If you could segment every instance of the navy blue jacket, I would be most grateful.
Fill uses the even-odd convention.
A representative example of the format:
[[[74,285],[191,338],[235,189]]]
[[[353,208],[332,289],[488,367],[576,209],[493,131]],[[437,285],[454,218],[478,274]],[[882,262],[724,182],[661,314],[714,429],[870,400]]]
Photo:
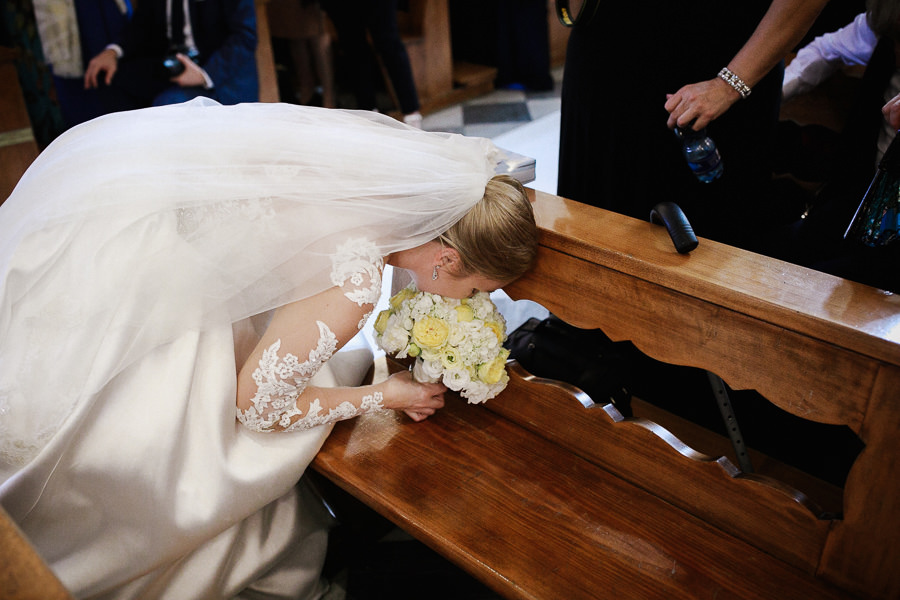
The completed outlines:
[[[215,99],[224,104],[258,101],[259,88],[255,54],[257,39],[255,6],[253,0],[188,0],[194,39],[200,53],[199,62],[215,84]],[[119,42],[124,54],[123,58],[149,58],[162,60],[168,51],[171,43],[166,34],[166,0],[141,0],[137,5],[132,19],[125,27]],[[177,7],[180,0],[174,0]]]

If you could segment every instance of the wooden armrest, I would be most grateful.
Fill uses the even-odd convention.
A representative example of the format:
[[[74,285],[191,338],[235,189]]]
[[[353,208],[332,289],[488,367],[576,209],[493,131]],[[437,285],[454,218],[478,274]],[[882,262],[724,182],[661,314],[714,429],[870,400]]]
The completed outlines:
[[[5,600],[71,600],[71,596],[47,566],[5,511],[0,506],[0,596]]]

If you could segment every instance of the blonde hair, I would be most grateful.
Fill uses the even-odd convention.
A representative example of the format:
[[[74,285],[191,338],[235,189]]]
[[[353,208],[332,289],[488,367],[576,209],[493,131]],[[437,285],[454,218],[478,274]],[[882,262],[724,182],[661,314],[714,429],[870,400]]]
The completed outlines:
[[[484,196],[464,217],[438,238],[459,253],[464,275],[476,274],[499,282],[509,282],[523,275],[532,265],[536,257],[538,235],[532,206],[521,183],[508,175],[495,175],[486,185]]]

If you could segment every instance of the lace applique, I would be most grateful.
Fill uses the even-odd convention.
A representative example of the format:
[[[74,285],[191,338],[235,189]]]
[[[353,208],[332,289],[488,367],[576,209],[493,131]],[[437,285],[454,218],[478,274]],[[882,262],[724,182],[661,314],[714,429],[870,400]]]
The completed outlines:
[[[264,170],[268,180],[279,179],[283,181],[291,181],[298,176],[300,169],[299,165],[294,164],[278,165],[269,164],[264,167]]]
[[[338,247],[333,259],[331,278],[333,284],[342,287],[348,282],[353,286],[344,292],[345,296],[359,306],[366,304],[377,304],[381,294],[381,275],[383,268],[383,259],[374,243],[364,238],[357,238],[349,240]]]
[[[251,401],[253,405],[245,411],[238,409],[238,419],[246,426],[257,431],[268,431],[288,428],[293,418],[303,414],[296,406],[296,400],[306,387],[309,381],[321,367],[333,354],[337,347],[337,338],[324,322],[316,321],[319,331],[319,338],[316,348],[310,351],[307,361],[300,363],[298,357],[288,353],[280,362],[278,354],[281,344],[280,338],[263,352],[258,368],[253,372],[252,377],[257,386],[257,391]]]
[[[278,352],[281,344],[280,338],[263,352],[259,365],[252,375],[258,389],[251,401],[253,405],[245,411],[237,408],[237,418],[246,427],[261,432],[301,430],[353,417],[363,413],[383,408],[383,395],[379,392],[364,396],[359,407],[350,402],[345,402],[323,415],[319,399],[313,399],[305,416],[295,402],[307,386],[309,381],[321,367],[335,352],[337,345],[336,337],[326,324],[317,321],[320,335],[317,347],[310,351],[307,362],[301,363],[297,357],[289,353],[279,362]]]
[[[327,415],[319,414],[323,411],[317,398],[310,405],[307,415],[296,421],[285,429],[285,431],[305,430],[313,427],[351,418],[365,413],[383,409],[383,396],[381,392],[376,392],[363,397],[359,407],[348,401],[343,402],[336,408],[330,409]]]
[[[244,221],[274,220],[275,212],[270,198],[258,198],[256,199],[231,200],[203,206],[182,208],[176,209],[177,227],[180,235],[188,237],[196,233],[203,227],[214,227],[235,215]]]

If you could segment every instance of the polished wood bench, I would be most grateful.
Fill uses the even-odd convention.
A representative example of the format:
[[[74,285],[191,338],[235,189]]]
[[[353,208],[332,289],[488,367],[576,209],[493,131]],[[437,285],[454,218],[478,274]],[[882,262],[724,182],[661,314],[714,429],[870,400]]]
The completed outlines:
[[[0,598],[7,600],[71,600],[71,596],[37,553],[34,548],[3,508],[0,506]]]
[[[14,189],[20,178],[39,152],[30,121],[25,100],[15,65],[18,53],[12,49],[0,46],[0,205],[4,202]]]
[[[684,443],[677,421],[663,424],[662,410],[647,418],[623,418],[613,406],[581,402],[575,388],[532,378],[513,363],[510,387],[483,406],[469,406],[451,394],[445,409],[420,425],[391,415],[372,415],[338,424],[314,462],[314,469],[508,598],[895,598],[900,596],[900,395],[900,299],[888,293],[706,240],[688,255],[679,255],[662,227],[537,192],[534,205],[541,230],[541,248],[535,269],[505,290],[514,299],[533,299],[575,326],[602,329],[615,340],[630,340],[653,359],[710,370],[735,389],[755,389],[781,409],[808,420],[848,426],[865,443],[842,489],[842,519],[827,518],[803,489],[759,473],[742,473],[727,457],[702,453]]]

